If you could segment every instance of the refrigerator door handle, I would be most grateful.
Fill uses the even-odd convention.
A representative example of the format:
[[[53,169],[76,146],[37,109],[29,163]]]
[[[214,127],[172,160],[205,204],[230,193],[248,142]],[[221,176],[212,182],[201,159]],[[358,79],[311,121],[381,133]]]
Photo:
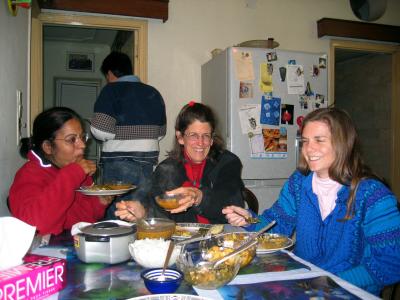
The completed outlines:
[[[301,137],[299,136],[297,136],[295,140],[295,158],[296,168],[298,167],[300,156],[301,147],[300,146],[300,141]]]

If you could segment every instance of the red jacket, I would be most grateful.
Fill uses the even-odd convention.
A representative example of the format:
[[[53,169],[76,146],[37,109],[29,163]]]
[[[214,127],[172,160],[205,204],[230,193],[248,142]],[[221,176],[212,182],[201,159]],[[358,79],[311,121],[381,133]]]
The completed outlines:
[[[106,206],[100,203],[99,198],[95,196],[87,196],[74,191],[82,185],[89,185],[93,182],[91,177],[86,175],[81,167],[76,162],[59,169],[49,164],[44,164],[40,158],[32,150],[28,154],[29,161],[24,164],[18,171],[15,176],[14,181],[10,189],[9,198],[10,208],[12,215],[31,225],[36,226],[40,234],[58,234],[66,229],[70,229],[72,225],[78,222],[96,222],[104,216]]]

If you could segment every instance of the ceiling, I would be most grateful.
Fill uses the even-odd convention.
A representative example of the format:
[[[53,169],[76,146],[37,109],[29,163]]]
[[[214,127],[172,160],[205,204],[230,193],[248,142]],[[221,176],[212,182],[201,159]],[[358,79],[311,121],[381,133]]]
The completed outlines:
[[[111,47],[113,43],[118,32],[118,30],[105,29],[91,28],[78,27],[70,26],[61,26],[45,25],[43,28],[43,40],[48,41],[61,41],[65,42],[88,43],[108,44]]]

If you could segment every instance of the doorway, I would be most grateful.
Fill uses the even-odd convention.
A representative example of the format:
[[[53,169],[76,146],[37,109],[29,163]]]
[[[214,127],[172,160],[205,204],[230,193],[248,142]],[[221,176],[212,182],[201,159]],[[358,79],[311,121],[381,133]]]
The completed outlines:
[[[104,78],[100,71],[101,63],[111,50],[121,51],[127,54],[132,60],[134,74],[140,77],[143,82],[147,82],[147,21],[113,17],[103,17],[58,13],[33,13],[31,31],[30,114],[30,127],[35,117],[44,109],[62,104],[77,111],[85,119],[86,132],[90,133],[90,121],[95,100],[105,82]],[[87,158],[99,161],[100,147],[96,140],[92,139],[87,148]],[[77,99],[82,102],[78,105]]]
[[[391,145],[392,134],[391,121],[391,91],[392,79],[391,54],[385,53],[347,50],[348,49],[336,49],[335,76],[335,106],[344,109],[349,113],[356,125],[360,139],[365,162],[375,173],[389,182],[391,182],[390,166],[391,150],[387,145]]]
[[[64,13],[54,13],[46,12],[44,13],[32,14],[31,31],[31,48],[30,71],[30,126],[34,119],[45,107],[43,102],[44,96],[44,70],[43,66],[44,60],[43,37],[43,32],[44,26],[65,26],[89,29],[93,28],[100,29],[109,29],[121,31],[133,31],[133,45],[130,57],[132,57],[135,75],[139,76],[142,82],[147,82],[147,21],[113,17],[68,14]],[[66,62],[65,55],[57,57],[60,61]],[[91,55],[90,51],[84,51],[84,54]]]
[[[93,107],[101,88],[101,80],[73,80],[66,78],[55,78],[55,105],[68,107],[79,113],[84,122],[84,131],[89,134],[90,138],[86,145],[85,156],[88,159],[98,162],[100,158],[100,145],[92,135],[90,129],[90,122],[93,112]]]
[[[400,81],[400,61],[399,48],[395,46],[344,41],[332,41],[331,46],[330,59],[331,73],[331,93],[330,98],[335,107],[342,108],[349,112],[356,125],[360,138],[365,161],[377,175],[383,177],[391,186],[396,195],[400,196],[400,189],[395,183],[400,181],[400,174],[397,167],[400,161],[400,108],[398,104],[400,100],[400,92],[398,88]]]

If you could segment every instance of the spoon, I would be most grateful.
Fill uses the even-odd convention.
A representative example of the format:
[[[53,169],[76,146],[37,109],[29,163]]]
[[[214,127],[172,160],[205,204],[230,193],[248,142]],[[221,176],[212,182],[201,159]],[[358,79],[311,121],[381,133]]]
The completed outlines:
[[[210,268],[214,268],[221,264],[228,259],[245,250],[257,244],[258,242],[257,237],[265,231],[266,231],[276,224],[276,221],[274,220],[262,228],[258,231],[251,234],[248,239],[247,239],[237,248],[232,252],[217,260],[213,262],[206,261],[204,262],[199,263],[200,266],[206,266]]]
[[[232,252],[225,256],[213,262],[202,262],[198,265],[214,268],[216,267],[228,259],[245,250],[257,244],[258,242],[257,237],[272,227],[277,223],[274,219],[273,221],[268,224],[256,232],[251,234],[248,239],[247,239],[237,248]]]
[[[165,271],[168,266],[169,261],[171,257],[172,253],[174,249],[174,244],[173,240],[170,240],[169,246],[167,252],[163,267],[162,271],[159,277],[159,280],[164,280],[165,277],[164,276]]]
[[[143,227],[151,227],[151,226],[146,220],[142,218],[138,218],[132,208],[131,208],[127,206],[127,209],[129,213],[133,215],[136,219],[136,223],[139,224],[139,223],[143,225],[145,226]]]
[[[225,256],[211,263],[210,267],[214,268],[216,267],[230,258],[252,247],[258,243],[258,241],[256,240],[250,240],[252,241],[248,241],[244,244],[237,248],[232,252]],[[203,267],[206,264],[202,264]],[[207,262],[207,266],[208,264],[210,262]]]
[[[255,224],[260,222],[260,219],[256,217],[247,217],[243,216],[245,220],[248,224]]]
[[[194,235],[190,238],[185,240],[179,241],[175,244],[183,245],[208,239],[213,235],[216,235],[222,232],[224,228],[224,225],[222,224],[215,224],[217,225],[212,225],[205,233],[203,232],[198,232],[200,233]]]

